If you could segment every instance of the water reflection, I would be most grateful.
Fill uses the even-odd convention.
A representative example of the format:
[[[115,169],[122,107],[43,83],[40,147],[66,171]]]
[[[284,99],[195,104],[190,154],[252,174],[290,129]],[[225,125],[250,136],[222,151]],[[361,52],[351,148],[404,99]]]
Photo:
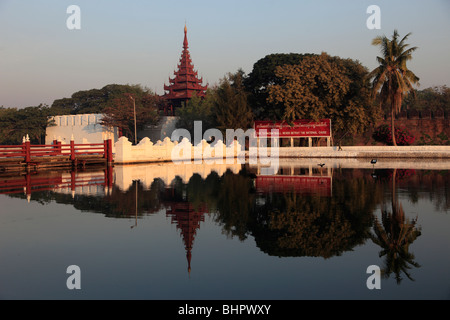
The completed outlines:
[[[386,175],[390,178],[392,185],[391,196],[391,211],[389,212],[384,203],[381,212],[381,222],[375,216],[373,224],[374,234],[370,236],[374,243],[381,247],[379,256],[385,258],[382,274],[387,278],[394,274],[397,284],[401,284],[403,272],[409,280],[414,280],[409,271],[412,267],[418,268],[421,266],[414,261],[415,257],[410,251],[410,246],[421,234],[421,228],[416,226],[418,218],[412,219],[407,219],[401,203],[398,198],[396,185],[397,179],[401,180],[408,176],[413,176],[414,171],[408,171],[402,170],[401,175],[397,176],[397,169],[394,169]]]
[[[448,170],[409,170],[366,168],[343,168],[310,164],[306,166],[282,165],[276,175],[262,175],[258,167],[243,165],[218,166],[165,164],[142,166],[119,166],[111,170],[36,172],[20,176],[4,175],[0,177],[0,192],[45,204],[52,201],[71,205],[83,212],[101,213],[107,217],[134,219],[130,229],[136,228],[144,216],[158,214],[163,210],[179,232],[186,254],[187,271],[191,272],[192,251],[196,237],[207,214],[211,216],[227,237],[243,241],[250,237],[254,239],[257,247],[268,256],[283,257],[311,257],[329,259],[354,250],[359,246],[372,242],[380,247],[379,256],[384,259],[383,274],[388,278],[393,275],[399,285],[403,274],[412,281],[411,269],[420,267],[410,247],[421,234],[418,218],[410,219],[403,208],[399,192],[414,204],[422,197],[431,197],[436,207],[447,211],[450,207],[450,182]]]
[[[263,204],[255,206],[256,223],[249,226],[260,249],[268,254],[282,257],[304,256],[328,258],[341,255],[343,252],[351,250],[356,246],[364,243],[368,236],[371,225],[372,213],[382,198],[382,188],[373,182],[371,177],[357,170],[347,170],[334,175],[332,193],[330,187],[322,188],[317,192],[310,192],[320,185],[318,178],[310,180],[311,184],[304,188],[261,195],[264,201],[258,201]]]

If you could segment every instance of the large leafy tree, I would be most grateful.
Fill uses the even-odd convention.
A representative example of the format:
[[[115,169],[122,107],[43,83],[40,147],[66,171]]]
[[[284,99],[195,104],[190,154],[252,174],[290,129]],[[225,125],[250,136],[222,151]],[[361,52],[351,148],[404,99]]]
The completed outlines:
[[[161,99],[158,95],[150,93],[148,93],[137,95],[134,93],[125,93],[115,98],[103,109],[102,125],[119,128],[124,136],[128,137],[131,141],[135,141],[135,124],[136,126],[136,130],[140,130],[147,124],[156,124],[159,119],[159,104],[161,103]],[[136,125],[134,120],[136,117]]]
[[[407,62],[412,59],[412,54],[417,48],[405,43],[410,35],[409,33],[401,39],[396,29],[390,39],[385,36],[379,36],[373,39],[372,44],[375,46],[379,46],[382,56],[378,56],[377,59],[379,66],[370,73],[368,78],[372,80],[373,92],[374,96],[379,92],[380,103],[389,105],[391,113],[391,125],[393,144],[395,147],[397,145],[394,132],[394,127],[395,115],[400,112],[404,95],[408,92],[413,92],[413,84],[418,84],[419,79],[407,66]]]
[[[248,100],[256,118],[262,120],[266,119],[279,120],[283,117],[282,110],[278,109],[276,105],[269,103],[267,100],[269,94],[268,89],[271,85],[280,84],[280,80],[275,73],[277,67],[287,65],[298,65],[304,57],[311,56],[314,54],[305,54],[291,53],[287,54],[281,53],[277,53],[268,55],[262,58],[255,63],[251,72],[244,80],[244,83],[246,90],[249,94]]]
[[[317,121],[321,118],[328,118],[332,120],[333,133],[334,137],[341,137],[346,134],[354,134],[363,132],[376,121],[378,115],[370,100],[370,86],[366,78],[368,71],[357,61],[330,56],[325,53],[318,55],[304,57],[298,65],[286,65],[277,67],[275,73],[279,80],[277,84],[270,85],[268,89],[269,94],[267,101],[281,111],[282,120],[291,121],[302,119],[312,119]]]

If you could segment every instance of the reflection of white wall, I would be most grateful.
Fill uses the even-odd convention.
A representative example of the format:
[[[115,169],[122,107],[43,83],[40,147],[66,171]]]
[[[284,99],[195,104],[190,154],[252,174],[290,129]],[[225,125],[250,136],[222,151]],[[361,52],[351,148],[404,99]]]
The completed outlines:
[[[47,127],[45,144],[51,144],[55,139],[64,143],[70,143],[72,135],[76,144],[97,143],[101,143],[107,139],[112,139],[113,146],[118,139],[118,128],[108,128],[101,125],[102,114],[81,114],[77,115],[66,115],[53,117],[56,126]]]
[[[188,183],[194,174],[198,174],[204,179],[213,172],[216,172],[221,177],[228,169],[237,175],[242,168],[242,164],[204,164],[176,164],[168,162],[168,163],[159,164],[131,165],[118,165],[114,167],[114,184],[123,191],[127,191],[132,185],[134,180],[139,180],[146,190],[150,190],[152,182],[156,179],[161,179],[167,187],[178,177],[185,183]]]
[[[97,171],[93,172],[77,172],[74,177],[75,177],[75,189],[72,189],[72,174],[67,172],[61,173],[61,186],[53,190],[58,193],[77,195],[91,195],[93,196],[102,195],[107,193],[111,190],[105,184],[105,173],[102,171]]]

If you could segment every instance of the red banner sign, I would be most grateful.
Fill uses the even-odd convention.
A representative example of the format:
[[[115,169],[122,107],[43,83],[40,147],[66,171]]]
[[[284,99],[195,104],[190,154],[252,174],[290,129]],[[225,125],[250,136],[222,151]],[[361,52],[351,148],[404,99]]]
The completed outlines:
[[[331,119],[323,119],[316,122],[311,120],[297,120],[292,122],[292,126],[285,121],[280,121],[276,122],[272,121],[255,121],[255,129],[257,137],[277,137],[282,138],[315,137],[331,137]],[[275,129],[279,130],[278,131],[278,136],[270,131]]]
[[[314,195],[314,194],[327,197],[331,196],[332,182],[331,177],[305,176],[279,176],[275,175],[273,176],[258,176],[256,179],[256,188],[257,192],[268,193],[280,193],[291,192],[308,195]]]

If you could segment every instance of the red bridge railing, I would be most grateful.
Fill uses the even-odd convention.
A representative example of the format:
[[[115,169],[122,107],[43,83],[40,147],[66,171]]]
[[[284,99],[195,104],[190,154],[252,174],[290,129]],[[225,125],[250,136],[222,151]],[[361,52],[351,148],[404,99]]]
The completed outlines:
[[[0,160],[14,160],[22,158],[23,162],[27,164],[57,156],[65,156],[72,161],[76,161],[81,156],[91,155],[100,157],[105,159],[108,164],[113,163],[112,142],[110,138],[102,143],[79,144],[75,144],[73,140],[68,144],[63,144],[55,140],[52,145],[31,145],[29,141],[25,141],[20,145],[4,145],[0,146]]]

